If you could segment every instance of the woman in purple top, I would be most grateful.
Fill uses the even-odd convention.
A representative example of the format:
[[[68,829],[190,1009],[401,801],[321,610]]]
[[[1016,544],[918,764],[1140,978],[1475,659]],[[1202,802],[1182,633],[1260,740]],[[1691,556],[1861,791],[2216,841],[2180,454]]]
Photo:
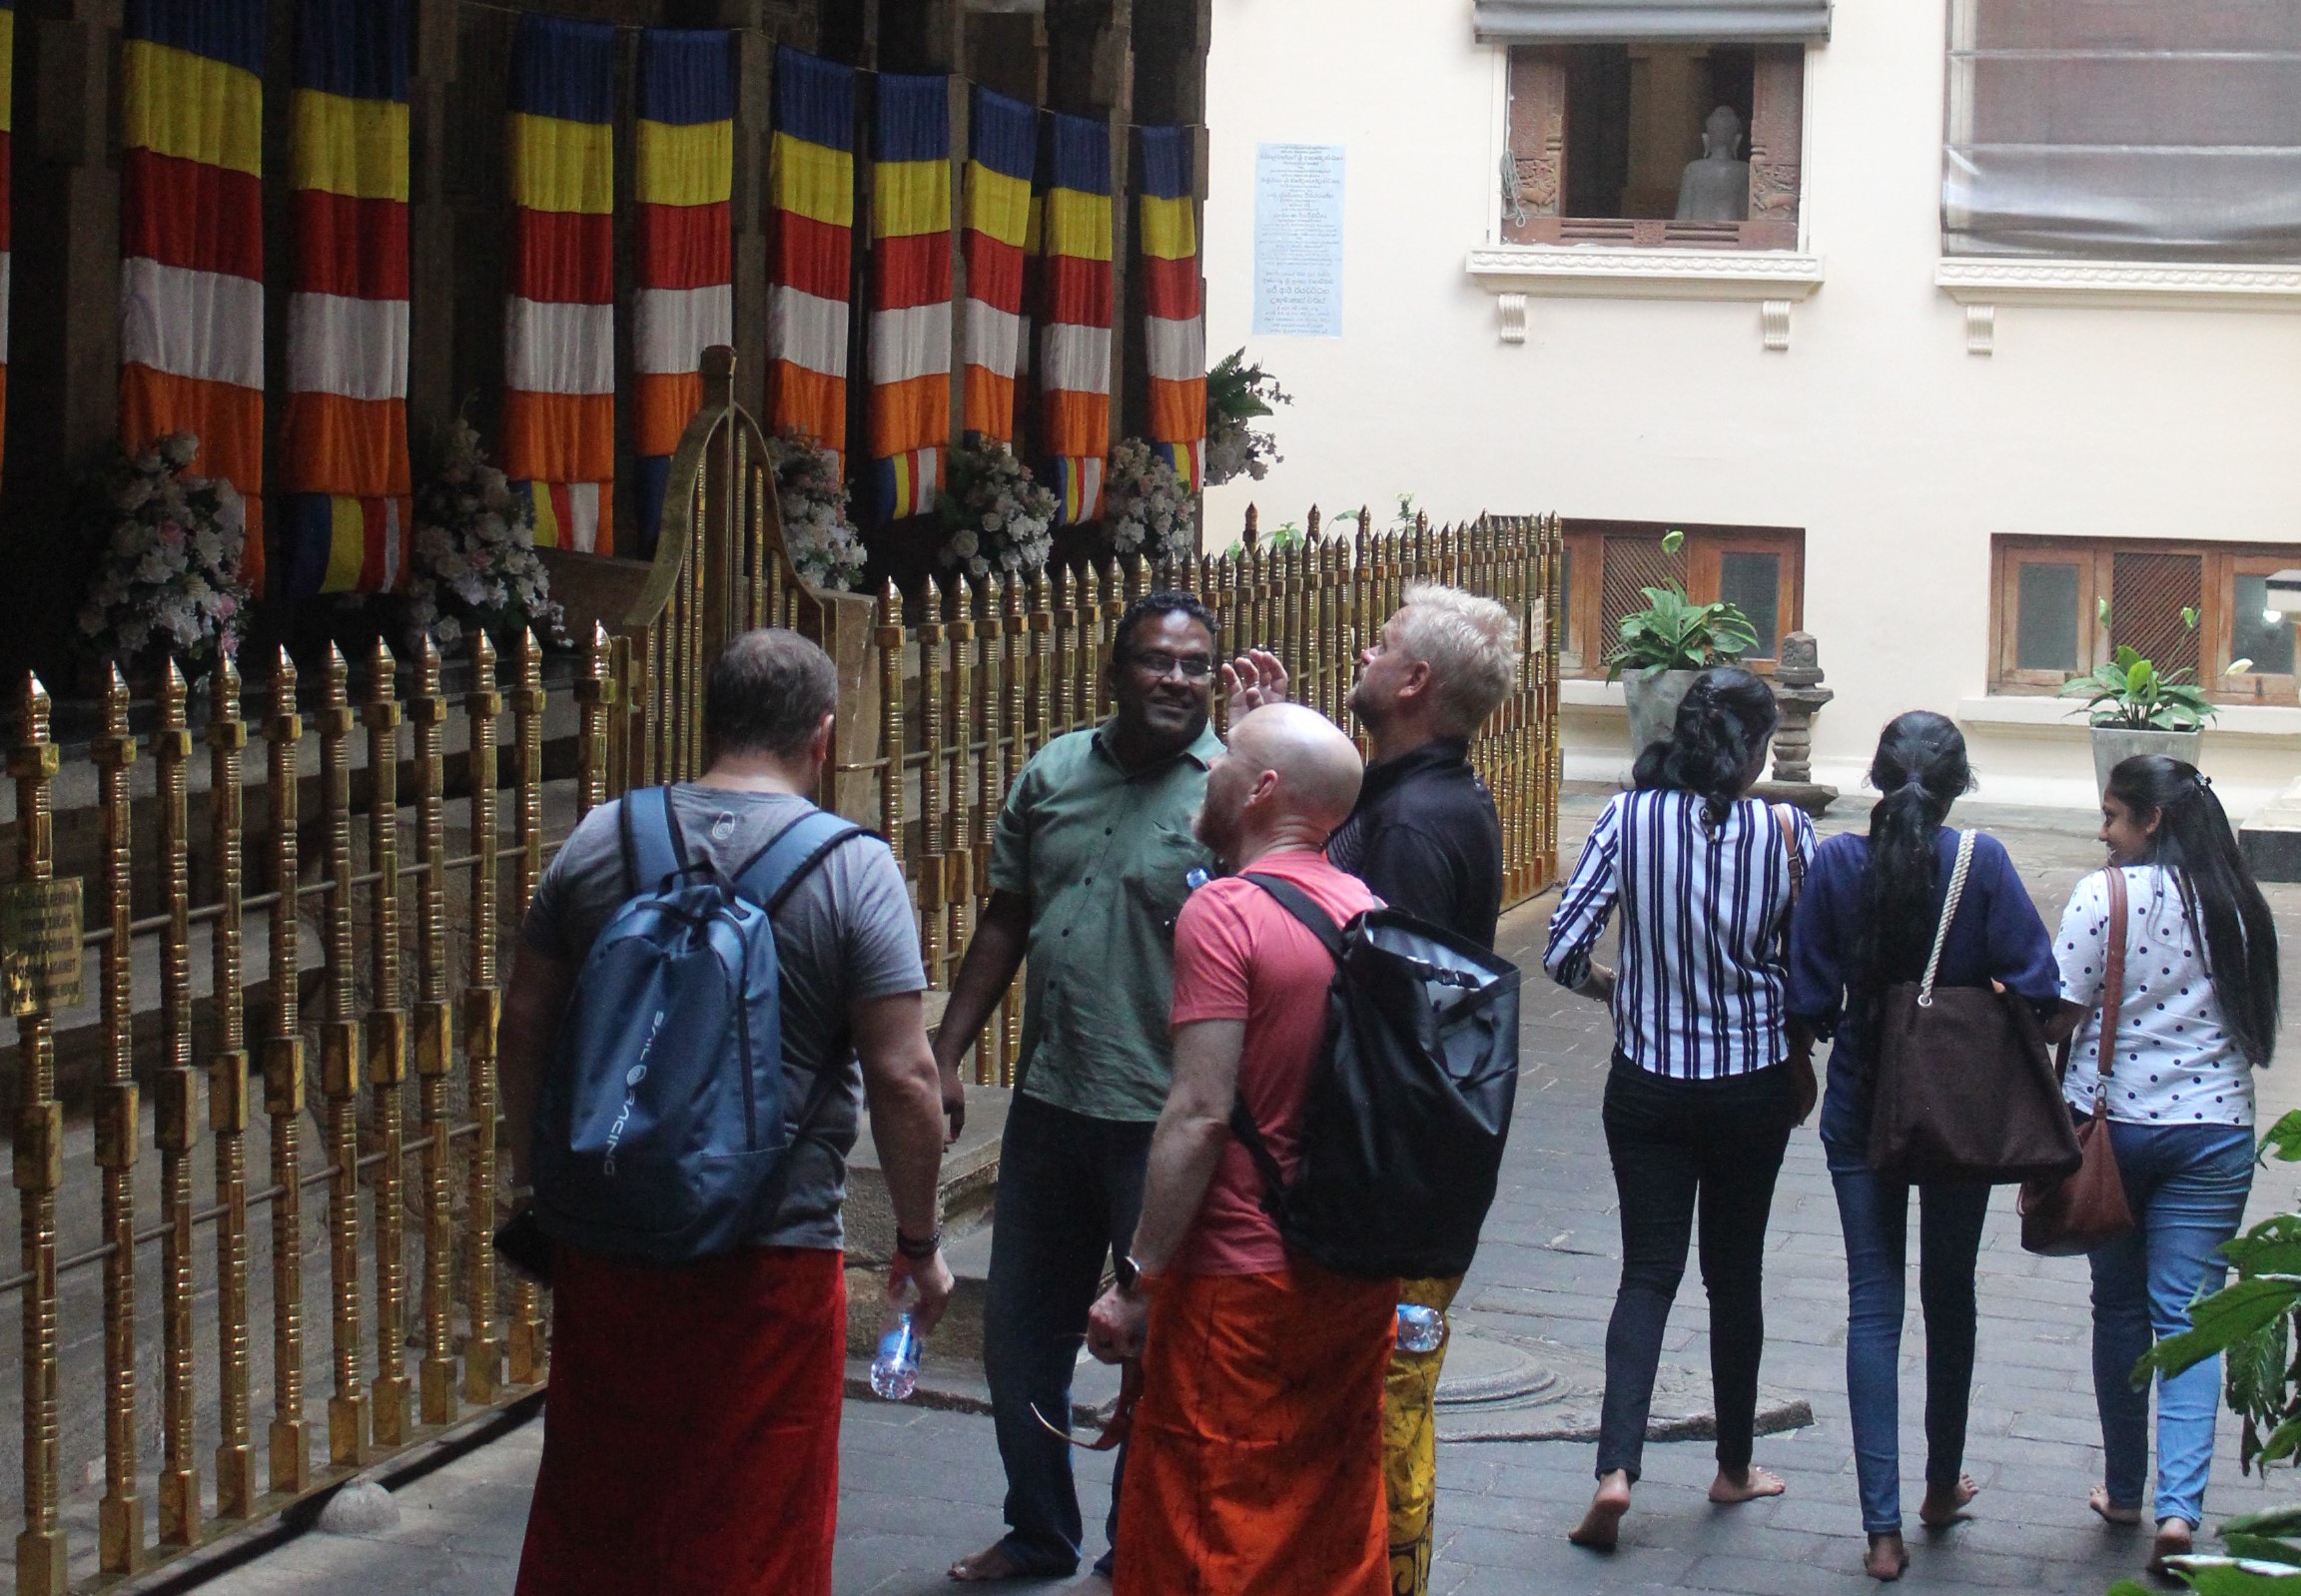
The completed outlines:
[[[1878,1009],[1889,986],[1920,979],[1944,902],[1960,836],[1943,824],[1952,802],[1972,785],[1962,734],[1944,716],[1916,710],[1886,726],[1868,778],[1880,792],[1868,835],[1832,836],[1816,851],[1792,925],[1789,994],[1790,1012],[1833,1041],[1820,1130],[1841,1210],[1849,1272],[1848,1386],[1863,1518],[1870,1541],[1866,1570],[1880,1580],[1898,1579],[1906,1567],[1899,1465],[1899,1354],[1904,1315],[1909,1185],[1876,1175],[1867,1160]],[[1975,1259],[1990,1190],[1986,1184],[1920,1184],[1919,1293],[1926,1334],[1926,1490],[1918,1515],[1929,1528],[1955,1522],[1976,1488],[1960,1471],[1975,1340]],[[2049,935],[2000,843],[1976,833],[1968,876],[1942,953],[1937,985],[1976,987],[1992,982],[2050,1012],[2061,990]]]

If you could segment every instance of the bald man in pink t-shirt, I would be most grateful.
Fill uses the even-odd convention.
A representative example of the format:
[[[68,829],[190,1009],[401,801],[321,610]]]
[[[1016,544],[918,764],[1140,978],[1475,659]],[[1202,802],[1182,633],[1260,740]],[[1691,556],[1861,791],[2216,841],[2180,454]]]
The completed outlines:
[[[1363,768],[1349,739],[1312,710],[1282,703],[1256,709],[1233,725],[1227,751],[1211,764],[1197,833],[1231,873],[1191,896],[1176,923],[1172,1087],[1151,1143],[1143,1212],[1134,1237],[1134,1283],[1108,1291],[1091,1316],[1089,1346],[1106,1359],[1141,1353],[1144,1391],[1134,1419],[1120,1509],[1116,1596],[1289,1588],[1335,1596],[1388,1596],[1381,1426],[1382,1381],[1392,1341],[1397,1282],[1346,1277],[1289,1256],[1261,1203],[1261,1178],[1227,1128],[1233,1103],[1242,1099],[1282,1171],[1296,1164],[1304,1096],[1322,1047],[1333,964],[1317,940],[1247,875],[1268,875],[1298,887],[1340,924],[1378,903],[1363,884],[1325,861],[1326,835],[1351,812]]]

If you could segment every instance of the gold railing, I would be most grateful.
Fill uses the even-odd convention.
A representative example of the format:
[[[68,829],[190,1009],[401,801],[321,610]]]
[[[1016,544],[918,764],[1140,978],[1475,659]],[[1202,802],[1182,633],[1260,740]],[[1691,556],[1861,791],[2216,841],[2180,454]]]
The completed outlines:
[[[523,633],[504,659],[477,637],[450,669],[430,644],[404,662],[380,644],[355,664],[333,649],[303,674],[283,650],[253,694],[229,663],[190,689],[172,664],[152,690],[150,727],[132,731],[129,684],[112,673],[86,755],[64,760],[45,687],[27,677],[13,703],[13,880],[0,879],[1,979],[16,1018],[14,1170],[22,1254],[0,1291],[21,1326],[18,1592],[100,1588],[271,1513],[542,1384],[549,1354],[538,1292],[497,1272],[489,1242],[500,1198],[494,1037],[510,949],[551,847],[584,812],[630,787],[699,771],[701,666],[733,631],[775,618],[820,640],[840,667],[843,703],[820,799],[887,835],[913,884],[931,982],[946,988],[984,898],[993,824],[1012,778],[1047,741],[1106,712],[1102,664],[1123,606],[1153,583],[1193,590],[1218,616],[1224,653],[1265,644],[1285,660],[1299,698],[1343,722],[1356,652],[1414,579],[1444,580],[1502,599],[1532,641],[1518,688],[1473,750],[1504,820],[1508,902],[1537,892],[1554,874],[1558,753],[1553,613],[1560,553],[1555,519],[1487,517],[1453,528],[1324,535],[1242,549],[1156,572],[1132,562],[924,590],[915,600],[813,592],[790,568],[760,433],[728,394],[732,360],[718,353],[675,461],[662,544],[637,603],[590,634],[547,692],[542,647]],[[1021,1019],[1013,996],[985,1029],[978,1078],[1011,1081]]]

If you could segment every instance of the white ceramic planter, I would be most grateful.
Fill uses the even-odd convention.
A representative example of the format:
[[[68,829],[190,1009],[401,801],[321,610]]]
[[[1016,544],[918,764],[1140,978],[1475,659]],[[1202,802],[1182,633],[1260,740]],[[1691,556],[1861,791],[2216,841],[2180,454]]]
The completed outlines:
[[[2197,766],[2201,753],[2202,731],[2129,730],[2124,728],[2093,726],[2091,736],[2098,790],[2105,792],[2111,770],[2125,758],[2147,754],[2163,755]]]
[[[1694,670],[1673,670],[1649,676],[1643,672],[1627,672],[1622,678],[1629,718],[1630,750],[1633,761],[1650,743],[1667,739],[1672,731],[1679,705],[1701,672]]]

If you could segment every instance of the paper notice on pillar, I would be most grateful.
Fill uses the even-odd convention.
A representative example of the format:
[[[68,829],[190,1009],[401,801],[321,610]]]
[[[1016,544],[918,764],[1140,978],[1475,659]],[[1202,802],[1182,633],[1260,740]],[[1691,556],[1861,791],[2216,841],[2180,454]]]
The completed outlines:
[[[1253,335],[1341,338],[1343,294],[1344,146],[1264,143],[1257,146],[1255,201]]]

